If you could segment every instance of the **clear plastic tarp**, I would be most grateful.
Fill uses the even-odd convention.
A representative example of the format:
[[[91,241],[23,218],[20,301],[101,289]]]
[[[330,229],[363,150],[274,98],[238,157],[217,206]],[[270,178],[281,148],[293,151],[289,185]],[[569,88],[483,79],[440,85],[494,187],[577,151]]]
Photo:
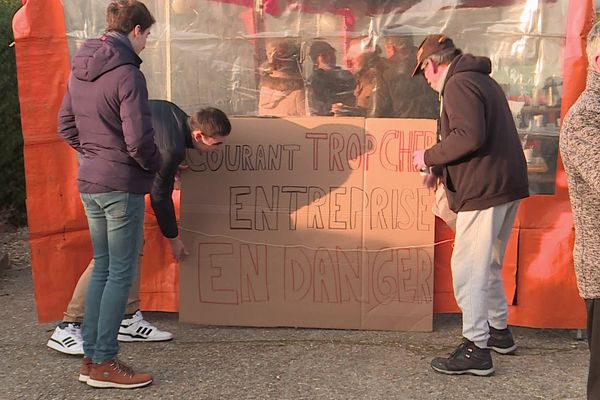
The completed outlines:
[[[157,20],[146,48],[141,55],[151,97],[171,100],[189,113],[204,106],[216,106],[231,115],[357,115],[375,117],[435,118],[438,112],[437,95],[428,88],[422,77],[407,79],[413,67],[416,48],[428,33],[445,33],[464,51],[490,57],[493,65],[492,76],[502,85],[510,102],[528,163],[532,193],[554,193],[562,82],[562,51],[564,44],[568,0],[280,0],[145,0],[146,4]],[[87,38],[99,37],[104,31],[107,0],[64,0],[65,19],[69,46],[71,53]]]

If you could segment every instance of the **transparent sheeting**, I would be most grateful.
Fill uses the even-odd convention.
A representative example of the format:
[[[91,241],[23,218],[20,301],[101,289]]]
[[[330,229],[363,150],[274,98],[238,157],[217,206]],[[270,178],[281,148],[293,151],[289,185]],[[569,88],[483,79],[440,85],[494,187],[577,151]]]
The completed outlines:
[[[283,58],[297,65],[288,65],[298,76],[301,88],[294,85],[282,88],[283,94],[295,93],[296,114],[307,115],[311,113],[313,64],[310,55],[311,44],[319,38],[334,47],[337,64],[343,69],[355,72],[359,53],[379,47],[381,59],[386,56],[386,37],[408,39],[414,49],[428,33],[444,33],[466,52],[490,57],[493,65],[493,76],[503,87],[509,99],[528,159],[532,193],[553,193],[556,163],[562,80],[561,70],[568,0],[530,0],[524,1],[462,0],[350,1],[284,0],[147,0],[146,4],[157,20],[146,48],[141,55],[151,97],[171,100],[189,113],[203,106],[216,106],[231,115],[265,115],[270,111],[259,112],[259,103],[264,104],[264,75],[272,74],[273,57],[277,58],[277,44],[289,39],[298,45],[298,52],[287,52]],[[86,38],[99,37],[104,29],[107,0],[64,0],[67,35],[71,53]],[[392,100],[402,97],[402,81],[388,81],[385,73],[375,78],[379,93],[394,85]],[[371,116],[395,117],[400,115],[372,112],[376,107],[371,100],[365,114]],[[422,92],[410,91],[410,99],[426,95],[424,88]],[[278,104],[280,94],[267,93]],[[358,115],[351,111],[345,115]],[[343,97],[335,97],[334,103]]]

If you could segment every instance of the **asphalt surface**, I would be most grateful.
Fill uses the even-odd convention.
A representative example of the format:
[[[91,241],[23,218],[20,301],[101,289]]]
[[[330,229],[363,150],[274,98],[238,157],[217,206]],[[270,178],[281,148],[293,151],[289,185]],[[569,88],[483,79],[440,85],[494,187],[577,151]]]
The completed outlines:
[[[429,365],[431,358],[451,352],[460,340],[460,315],[435,315],[433,333],[387,332],[280,328],[274,329],[200,326],[179,323],[177,313],[145,313],[146,318],[161,328],[175,333],[175,341],[160,343],[128,343],[121,346],[121,359],[141,371],[153,373],[155,381],[150,387],[133,390],[95,389],[77,381],[80,358],[61,354],[45,346],[55,324],[37,324],[30,267],[21,265],[0,271],[0,399],[493,399],[585,399],[588,359],[587,342],[577,339],[576,330],[544,330],[512,327],[519,348],[514,356],[494,355],[495,374],[488,378],[468,376],[446,376],[434,372]]]

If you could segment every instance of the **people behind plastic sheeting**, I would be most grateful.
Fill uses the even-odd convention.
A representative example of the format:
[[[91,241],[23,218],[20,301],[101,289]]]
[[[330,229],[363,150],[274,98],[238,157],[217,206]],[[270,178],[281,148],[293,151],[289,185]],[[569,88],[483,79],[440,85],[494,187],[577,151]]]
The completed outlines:
[[[414,44],[412,38],[408,36],[393,36],[389,35],[384,37],[384,44],[385,56],[390,62],[394,63],[397,68],[397,72],[410,74],[414,65],[414,61],[416,57],[417,48]]]
[[[439,95],[427,85],[425,81],[421,79],[411,79],[411,75],[418,47],[414,46],[412,38],[407,36],[388,36],[384,38],[384,46],[387,60],[391,63],[391,70],[393,71],[394,77],[388,80],[390,83],[387,88],[391,102],[391,113],[390,117],[401,118],[424,118],[437,119],[439,116]]]
[[[268,61],[261,66],[260,70],[258,114],[262,116],[306,116],[306,106],[305,87],[300,64],[300,46],[296,41],[284,39],[271,44],[273,48],[268,48],[267,53]]]
[[[342,102],[334,104],[332,108],[334,115],[348,115],[372,117],[401,118],[437,118],[439,111],[439,105],[436,94],[423,82],[416,82],[410,79],[410,61],[406,58],[416,53],[413,49],[405,54],[399,51],[395,51],[395,46],[386,46],[387,59],[381,56],[381,48],[377,46],[366,47],[356,58],[351,60],[352,71],[356,80],[355,97],[355,106]],[[405,43],[409,42],[406,38]]]
[[[354,57],[353,46],[357,42],[351,43],[348,55],[349,58],[348,63],[356,80],[356,86],[354,91],[355,101],[354,105],[343,103],[337,103],[333,104],[332,109],[334,115],[349,115],[356,116],[377,117],[388,116],[384,110],[389,108],[387,104],[392,100],[386,95],[390,94],[379,89],[387,85],[387,80],[389,76],[388,68],[389,64],[380,56],[381,48],[377,46],[373,47],[367,46],[361,48],[361,52]]]
[[[309,54],[313,64],[313,68],[309,85],[309,106],[311,115],[324,116],[333,115],[332,106],[337,103],[341,103],[351,106],[355,106],[355,101],[354,90],[356,86],[356,81],[350,72],[339,67],[336,63],[336,49],[324,40],[314,40],[310,47]]]

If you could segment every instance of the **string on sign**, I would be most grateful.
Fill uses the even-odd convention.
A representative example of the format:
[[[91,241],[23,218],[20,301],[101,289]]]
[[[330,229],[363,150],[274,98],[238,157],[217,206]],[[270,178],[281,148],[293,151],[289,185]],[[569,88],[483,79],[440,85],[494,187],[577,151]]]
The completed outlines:
[[[311,250],[323,250],[347,252],[353,252],[358,250],[356,249],[341,249],[337,248],[335,249],[323,247],[313,247],[301,244],[297,245],[289,245],[259,242],[249,241],[226,235],[220,235],[210,234],[200,231],[193,230],[185,227],[179,228],[184,231],[193,233],[212,238],[223,238],[247,244],[286,248],[305,248]],[[360,251],[368,252],[378,252],[387,250],[406,249],[412,249],[433,247],[454,241],[454,239],[447,239],[429,244],[402,246],[397,246],[385,247],[378,249],[364,249]]]

